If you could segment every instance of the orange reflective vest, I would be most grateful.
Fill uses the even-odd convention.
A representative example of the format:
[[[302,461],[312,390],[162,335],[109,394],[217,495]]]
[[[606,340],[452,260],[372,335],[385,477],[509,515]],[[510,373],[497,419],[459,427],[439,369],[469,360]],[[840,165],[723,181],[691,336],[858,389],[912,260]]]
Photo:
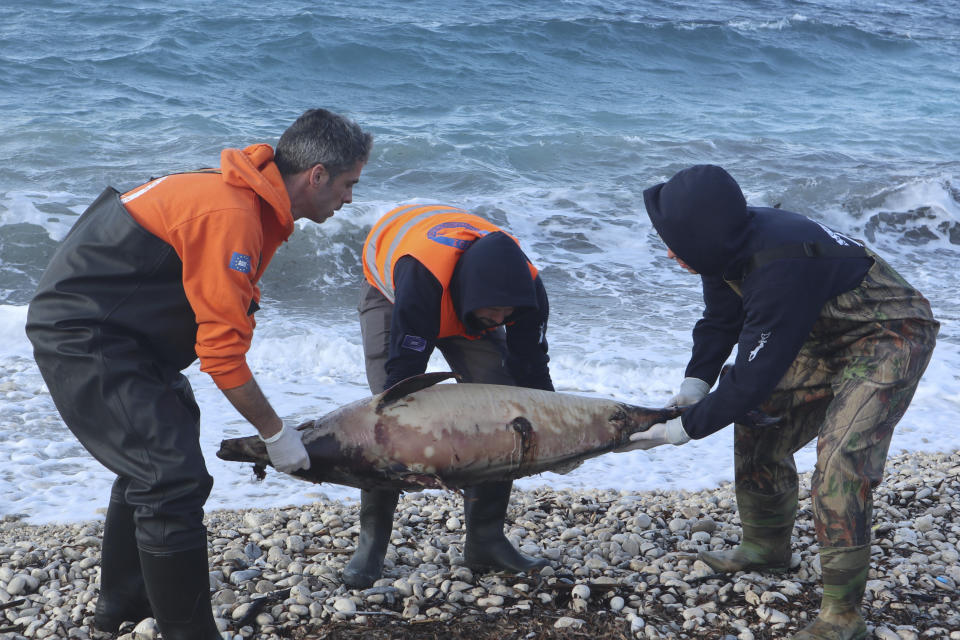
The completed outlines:
[[[477,239],[490,233],[504,230],[487,221],[452,205],[404,205],[389,211],[373,226],[364,243],[362,254],[364,274],[368,282],[375,287],[391,302],[395,302],[395,289],[393,279],[394,266],[401,257],[410,255],[424,265],[443,287],[439,339],[454,336],[477,337],[468,333],[457,314],[451,297],[450,286],[454,270],[460,257]],[[538,270],[528,262],[531,278],[537,278]]]

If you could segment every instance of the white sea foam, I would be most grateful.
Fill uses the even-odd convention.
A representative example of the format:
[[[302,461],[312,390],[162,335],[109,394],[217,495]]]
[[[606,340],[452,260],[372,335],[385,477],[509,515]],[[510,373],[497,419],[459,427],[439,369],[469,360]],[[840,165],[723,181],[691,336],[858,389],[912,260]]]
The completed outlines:
[[[0,400],[0,513],[24,513],[30,523],[74,521],[97,517],[106,503],[113,476],[82,449],[60,420],[30,355],[30,348],[21,328],[26,316],[24,307],[0,306],[0,327],[8,337],[0,353]],[[249,358],[261,386],[283,416],[298,420],[311,419],[349,402],[367,396],[358,331],[347,320],[333,327],[270,314],[261,319]],[[699,489],[732,480],[732,432],[728,429],[688,445],[600,456],[566,475],[547,473],[517,481],[519,487],[549,486],[557,488],[614,487],[630,491],[662,488]],[[307,503],[322,494],[335,499],[356,500],[359,491],[336,485],[311,485],[271,471],[263,482],[254,480],[250,466],[221,461],[214,456],[222,438],[251,435],[253,431],[195,364],[187,371],[202,411],[201,442],[215,485],[207,507],[276,506]],[[600,354],[585,348],[579,355],[557,346],[551,368],[559,391],[615,398],[638,405],[657,406],[669,398],[682,376],[688,332],[679,328],[663,336],[672,355],[664,366],[651,363],[651,352],[627,346],[613,335]],[[960,383],[953,373],[960,365],[960,349],[951,344],[941,344],[914,401],[895,434],[891,451],[960,449],[960,431],[948,427],[960,419]],[[799,469],[810,470],[816,455],[810,445],[796,455]],[[576,337],[560,327],[557,344],[574,343]],[[430,363],[433,371],[447,368],[437,354]]]
[[[744,31],[771,30],[781,31],[790,27],[793,21],[804,21],[803,17],[798,14],[794,14],[794,16],[767,21],[745,20],[731,20],[728,24],[731,28]]]
[[[904,251],[903,235],[908,232],[918,233],[922,231],[926,236],[922,242],[925,251],[932,249],[941,249],[956,253],[957,245],[950,242],[950,229],[956,234],[960,223],[960,182],[955,174],[946,173],[935,177],[913,178],[894,185],[883,185],[875,194],[865,197],[863,208],[855,221],[851,219],[849,211],[837,208],[827,210],[823,213],[836,228],[851,227],[859,233],[872,226],[876,244],[896,256],[902,253],[914,253]]]
[[[600,197],[581,187],[521,188],[511,193],[468,197],[452,204],[505,216],[505,224],[544,274],[551,296],[551,370],[558,391],[615,398],[638,405],[657,406],[671,396],[683,375],[690,345],[690,331],[701,310],[699,282],[669,262],[639,203],[627,194]],[[72,521],[95,517],[105,505],[113,476],[84,451],[60,420],[33,360],[23,329],[26,307],[0,305],[0,375],[0,513],[23,513],[30,522]],[[266,298],[248,361],[280,414],[295,420],[311,419],[368,394],[353,304],[295,311]],[[935,241],[939,252],[915,252],[896,243],[897,234],[888,230],[880,234],[885,257],[928,295],[945,324],[939,346],[914,401],[894,435],[891,451],[960,449],[960,431],[944,427],[960,422],[960,383],[954,373],[960,366],[953,287],[956,251],[945,236]],[[663,488],[698,489],[733,480],[732,434],[729,429],[684,446],[601,456],[564,475],[549,473],[517,481],[519,487],[551,486],[557,488],[614,487],[632,491]],[[203,413],[201,441],[215,485],[208,508],[302,504],[322,494],[335,499],[355,500],[358,491],[337,485],[314,486],[273,472],[262,483],[254,480],[249,466],[220,461],[214,455],[222,438],[250,435],[253,431],[196,365],[187,370]],[[904,212],[927,206],[939,226],[960,219],[949,176],[942,179],[911,181],[877,195],[854,226],[882,211]],[[310,233],[322,241],[371,224],[399,202],[369,201],[351,208]],[[853,231],[848,210],[826,210],[821,219],[843,231]],[[811,445],[796,454],[799,469],[810,470],[816,457]],[[562,243],[575,232],[582,232],[583,245]],[[430,370],[447,369],[437,353],[431,360]],[[359,250],[335,242],[336,251]],[[437,202],[438,198],[424,197],[419,202]]]
[[[57,203],[73,200],[73,195],[64,193],[43,193],[32,191],[10,191],[4,194],[0,194],[0,201],[4,206],[0,207],[0,226],[22,223],[32,224],[45,228],[53,240],[59,241],[63,238],[72,226],[82,209],[75,211],[73,215],[53,215],[45,213],[38,208],[38,204]]]

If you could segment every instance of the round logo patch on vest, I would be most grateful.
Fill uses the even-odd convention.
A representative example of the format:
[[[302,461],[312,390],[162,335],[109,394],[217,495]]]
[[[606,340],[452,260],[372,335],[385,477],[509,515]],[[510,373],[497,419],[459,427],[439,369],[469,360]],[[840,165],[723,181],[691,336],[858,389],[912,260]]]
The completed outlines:
[[[481,230],[468,223],[460,221],[451,221],[438,224],[428,230],[427,237],[434,242],[464,250],[473,244],[475,239],[468,240],[454,237],[450,237],[451,231],[457,229],[466,229],[475,232],[479,238],[486,235],[489,231]]]

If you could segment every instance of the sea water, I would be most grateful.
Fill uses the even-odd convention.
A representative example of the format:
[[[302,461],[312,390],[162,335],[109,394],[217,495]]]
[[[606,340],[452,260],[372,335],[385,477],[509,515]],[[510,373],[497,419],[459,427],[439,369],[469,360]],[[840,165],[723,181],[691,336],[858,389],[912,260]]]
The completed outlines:
[[[112,475],[88,455],[62,423],[34,364],[23,330],[27,304],[52,251],[82,211],[107,184],[125,190],[164,173],[217,165],[221,148],[276,141],[283,129],[307,108],[324,107],[350,116],[375,135],[375,149],[349,204],[323,225],[302,224],[275,258],[262,282],[263,302],[248,362],[281,416],[308,420],[367,394],[356,313],[362,240],[375,219],[401,202],[453,203],[488,218],[515,234],[541,273],[550,296],[550,368],[558,390],[659,407],[676,391],[689,356],[691,328],[702,310],[699,281],[670,262],[643,209],[641,191],[693,163],[722,164],[741,184],[751,205],[781,205],[865,240],[929,298],[943,326],[935,354],[911,407],[897,429],[890,451],[954,451],[960,446],[960,303],[956,294],[960,221],[960,25],[953,1],[699,0],[583,0],[351,2],[146,1],[6,0],[0,5],[0,410],[0,514],[22,514],[32,523],[94,518],[107,501]],[[712,488],[733,478],[730,428],[688,445],[601,456],[566,476],[548,473],[518,481],[520,487],[651,489]],[[296,505],[324,496],[354,500],[358,491],[335,485],[312,485],[275,473],[256,483],[248,466],[215,458],[220,439],[254,433],[196,366],[187,370],[203,412],[201,440],[215,486],[207,508]],[[811,469],[816,455],[810,445],[796,455],[800,470]],[[436,355],[430,369],[447,368]]]

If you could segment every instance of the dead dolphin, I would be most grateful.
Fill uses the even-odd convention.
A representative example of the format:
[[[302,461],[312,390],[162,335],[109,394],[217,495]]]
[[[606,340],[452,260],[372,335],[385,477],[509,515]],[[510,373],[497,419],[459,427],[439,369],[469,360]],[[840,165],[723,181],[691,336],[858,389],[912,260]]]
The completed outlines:
[[[605,399],[508,386],[481,384],[435,384],[455,375],[451,373],[429,373],[410,378],[377,395],[351,403],[298,427],[311,460],[311,469],[292,474],[315,483],[329,482],[366,489],[379,488],[415,489],[430,488],[460,488],[490,481],[510,479],[573,466],[584,460],[608,452],[628,443],[630,435],[680,415],[682,408],[645,408]],[[269,461],[264,443],[256,436],[223,440],[217,456],[226,461],[253,462],[260,475]]]

